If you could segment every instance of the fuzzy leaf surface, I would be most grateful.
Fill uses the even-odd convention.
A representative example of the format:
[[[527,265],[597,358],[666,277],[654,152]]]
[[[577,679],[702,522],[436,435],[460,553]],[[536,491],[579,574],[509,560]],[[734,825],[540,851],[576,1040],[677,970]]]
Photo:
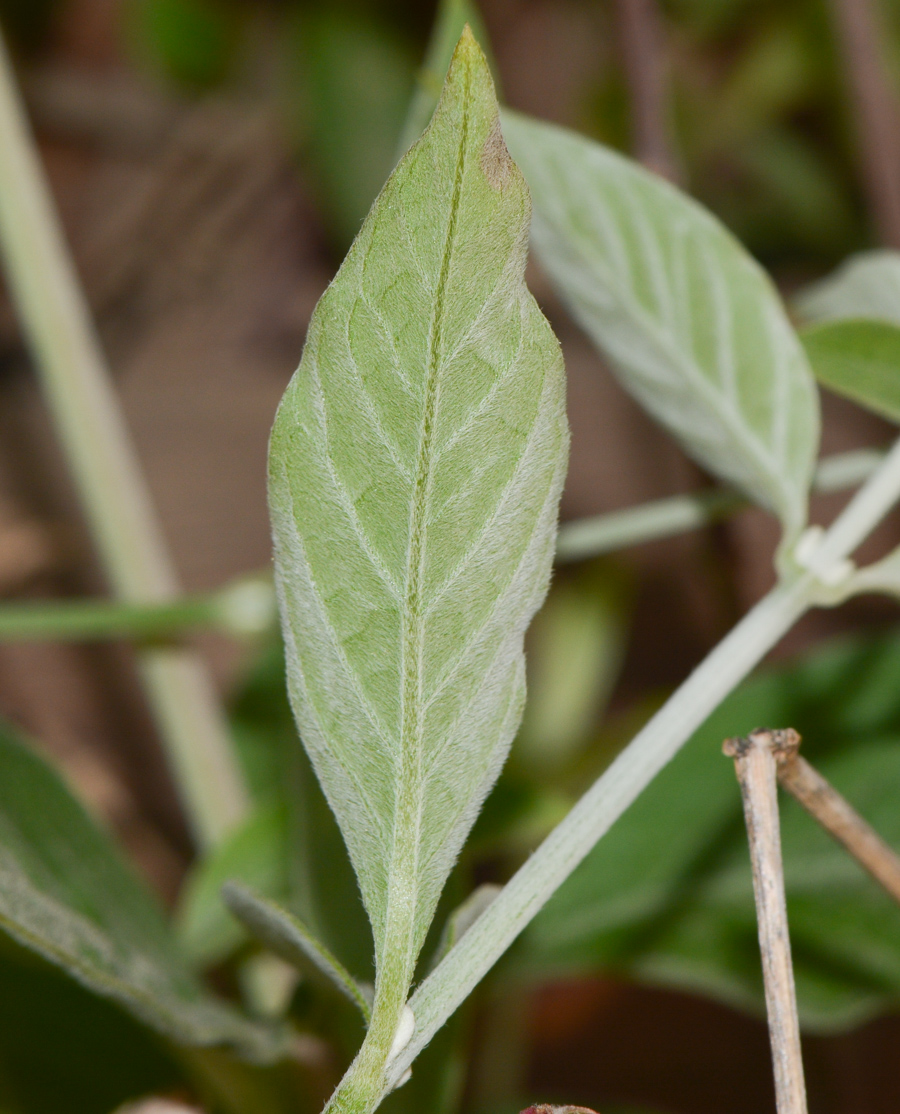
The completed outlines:
[[[855,318],[879,320],[900,325],[900,252],[889,249],[877,249],[853,255],[830,275],[806,288],[794,300],[794,308],[803,319],[809,322],[819,322]]]
[[[535,210],[533,241],[536,253],[563,300],[631,393],[705,467],[777,514],[790,534],[805,524],[807,495],[818,445],[819,419],[815,386],[804,354],[770,279],[713,215],[659,177],[593,141],[566,130],[513,113],[504,113],[504,133],[532,191]]]
[[[41,759],[4,728],[0,730],[0,930],[60,968],[94,992],[117,1002],[140,1020],[179,1043],[198,1046],[226,1044],[255,1059],[271,1059],[285,1050],[278,1036],[207,993],[189,971],[155,901],[119,855],[111,841],[93,823],[56,774]]]
[[[563,372],[558,344],[523,282],[530,209],[528,191],[503,142],[490,75],[478,46],[467,32],[460,42],[433,122],[391,175],[334,281],[314,312],[301,364],[278,410],[270,448],[270,502],[291,696],[300,732],[350,850],[381,960],[389,914],[409,924],[409,955],[419,951],[440,891],[488,789],[493,784],[521,717],[524,689],[523,634],[546,591],[567,452]]]

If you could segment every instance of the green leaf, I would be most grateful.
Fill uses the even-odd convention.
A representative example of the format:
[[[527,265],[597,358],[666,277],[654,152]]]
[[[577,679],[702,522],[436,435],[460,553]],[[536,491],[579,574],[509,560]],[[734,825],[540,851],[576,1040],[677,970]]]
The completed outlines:
[[[801,333],[801,339],[816,376],[823,385],[894,422],[900,423],[900,327],[882,321],[858,319],[845,319],[827,322],[808,328]]]
[[[178,83],[194,89],[208,88],[224,79],[233,63],[240,38],[240,24],[232,7],[212,0],[135,0],[130,6],[131,37],[139,54],[144,56],[153,68],[160,70]]]
[[[199,966],[209,966],[222,960],[239,947],[246,937],[240,925],[228,911],[221,897],[222,886],[230,879],[238,878],[271,899],[287,900],[288,822],[287,808],[282,802],[268,802],[256,807],[245,821],[192,870],[181,891],[176,919],[176,925],[182,948],[189,960]]]
[[[780,516],[789,536],[799,532],[806,520],[807,495],[818,446],[819,417],[815,387],[802,349],[767,275],[713,216],[668,183],[601,145],[558,127],[505,112],[504,130],[515,158],[519,161],[534,196],[533,247],[568,308],[607,358],[623,383],[701,464]]]
[[[523,632],[547,589],[567,447],[563,371],[558,344],[523,282],[530,204],[525,184],[503,145],[489,71],[471,35],[462,37],[433,123],[389,179],[344,263],[313,315],[300,367],[279,407],[270,447],[270,499],[291,695],[301,735],[346,839],[374,930],[377,960],[384,960],[387,935],[411,972],[445,879],[507,752],[521,715],[524,692]]]
[[[382,22],[339,10],[337,5],[316,5],[300,19],[292,44],[300,62],[299,87],[308,112],[308,156],[329,227],[342,249],[353,239],[392,167],[412,87],[414,62],[405,44]]]
[[[556,573],[552,588],[528,635],[528,697],[522,724],[513,749],[513,761],[545,780],[560,775],[584,747],[590,743],[611,694],[623,660],[627,638],[627,590],[622,578],[610,566],[593,563]]]
[[[270,1059],[282,1054],[282,1036],[241,1016],[236,1010],[208,994],[189,972],[155,901],[126,865],[108,838],[94,825],[54,772],[6,729],[0,732],[0,928],[17,942],[60,967],[92,991],[118,1002],[143,1022],[180,1043],[199,1046],[227,1044],[256,1059]]]
[[[228,907],[254,937],[276,954],[305,973],[313,971],[326,979],[358,1007],[367,1023],[371,1018],[371,989],[359,984],[340,962],[309,930],[301,920],[274,902],[235,882],[228,882],[223,889],[223,898]]]
[[[734,766],[721,756],[721,739],[761,724],[792,725],[801,731],[809,758],[893,846],[900,846],[900,817],[895,806],[900,786],[900,639],[895,637],[848,642],[816,652],[804,661],[763,674],[737,689],[621,819],[534,920],[511,959],[511,969],[545,978],[554,973],[614,970],[642,980],[704,993],[761,1012],[763,999],[749,859]],[[807,1028],[825,1031],[846,1027],[900,1002],[900,912],[874,882],[789,798],[782,805],[782,833],[788,905],[801,1019]]]
[[[171,1053],[156,1036],[109,1001],[92,994],[56,969],[3,937],[0,941],[0,984],[3,998],[0,1013],[0,1111],[11,1114],[47,1114],[63,1110],[68,1114],[107,1114],[127,1099],[151,1093],[164,1093],[185,1085],[184,1076]]]
[[[490,63],[490,54],[486,47],[488,40],[486,31],[476,7],[468,0],[440,0],[424,63],[417,75],[415,88],[399,143],[398,155],[402,156],[419,136],[428,123],[439,100],[445,77],[457,43],[467,25],[476,39],[483,47]]]
[[[858,318],[882,321],[900,325],[900,252],[888,249],[879,249],[856,254],[846,261],[831,275],[808,287],[794,299],[794,307],[800,317],[809,322],[818,322]]]

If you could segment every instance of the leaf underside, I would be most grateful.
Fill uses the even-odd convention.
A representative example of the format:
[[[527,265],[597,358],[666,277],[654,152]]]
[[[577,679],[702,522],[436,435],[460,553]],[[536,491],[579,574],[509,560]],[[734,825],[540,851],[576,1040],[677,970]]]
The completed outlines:
[[[284,1051],[279,1035],[242,1017],[237,1011],[207,993],[189,972],[153,898],[126,865],[109,839],[95,826],[55,773],[5,728],[0,731],[0,928],[15,940],[67,972],[87,988],[122,1005],[144,1023],[180,1043],[191,1045],[229,1044],[253,1059],[272,1059]]]
[[[768,277],[739,244],[709,213],[662,179],[595,142],[558,127],[506,112],[503,119],[508,142],[531,187],[535,210],[533,240],[536,253],[568,308],[611,364],[625,387],[708,469],[778,515],[790,533],[805,524],[807,495],[818,444],[818,406],[814,384],[802,349]]]
[[[391,176],[336,277],[314,313],[300,366],[278,410],[270,448],[270,503],[291,697],[300,732],[347,842],[374,931],[377,958],[383,955],[390,902],[409,905],[411,952],[418,952],[447,874],[509,747],[523,708],[523,631],[546,592],[567,450],[563,373],[559,347],[523,282],[530,207],[527,190],[502,141],[490,75],[476,42],[467,33],[461,41],[433,122]]]

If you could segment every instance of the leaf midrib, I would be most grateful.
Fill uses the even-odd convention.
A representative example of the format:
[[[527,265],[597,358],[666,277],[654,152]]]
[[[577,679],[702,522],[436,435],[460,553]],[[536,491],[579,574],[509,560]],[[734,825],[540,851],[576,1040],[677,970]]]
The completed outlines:
[[[428,500],[432,478],[435,424],[449,271],[458,224],[469,129],[471,76],[467,67],[464,71],[461,126],[447,229],[434,301],[434,311],[431,321],[422,423],[411,512],[408,569],[401,644],[402,688],[400,756],[401,767],[397,809],[393,832],[390,876],[394,883],[389,890],[385,919],[386,933],[396,945],[399,937],[388,928],[392,920],[392,892],[397,885],[404,894],[403,904],[409,906],[399,914],[406,922],[402,927],[402,935],[406,937],[406,960],[411,978],[414,953],[417,888],[415,884],[420,846],[422,769],[422,704],[421,693],[425,630],[424,586],[425,576],[425,539]]]

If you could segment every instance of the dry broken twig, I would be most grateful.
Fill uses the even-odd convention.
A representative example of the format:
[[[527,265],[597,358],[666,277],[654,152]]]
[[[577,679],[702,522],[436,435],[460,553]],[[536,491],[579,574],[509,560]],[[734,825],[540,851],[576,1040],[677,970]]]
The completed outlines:
[[[798,802],[815,819],[862,865],[896,902],[900,903],[900,858],[893,850],[831,785],[828,781],[798,754],[801,738],[794,730],[784,731],[785,741],[775,752],[778,781]]]
[[[807,1107],[785,897],[777,793],[777,769],[776,754],[781,747],[795,745],[796,732],[757,730],[746,737],[727,739],[723,746],[724,753],[733,758],[741,790],[750,851],[773,1065],[778,1114],[806,1114]]]

